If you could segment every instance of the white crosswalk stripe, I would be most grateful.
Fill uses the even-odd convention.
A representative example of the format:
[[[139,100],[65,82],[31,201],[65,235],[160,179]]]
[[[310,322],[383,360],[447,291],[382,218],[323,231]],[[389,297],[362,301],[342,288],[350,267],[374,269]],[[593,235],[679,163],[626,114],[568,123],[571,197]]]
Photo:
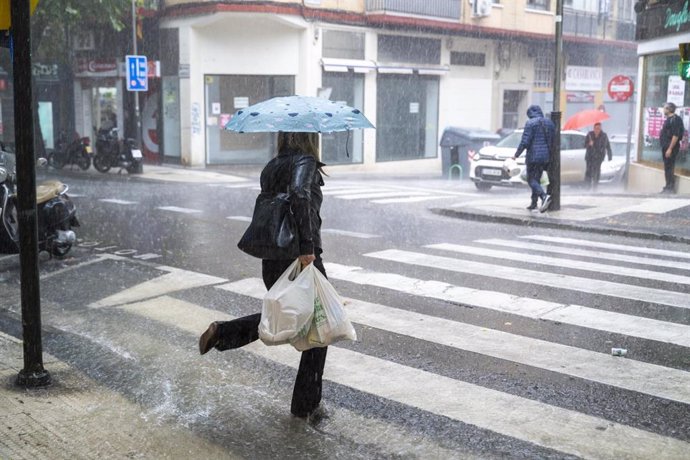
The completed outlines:
[[[628,262],[636,264],[663,267],[682,270],[690,270],[690,263],[648,257],[644,257],[608,252],[585,250],[577,248],[556,246],[544,244],[532,243],[524,241],[512,240],[490,239],[477,240],[477,243],[507,247],[515,249],[532,250],[536,251],[599,259],[614,261]]]
[[[429,248],[460,253],[521,262],[532,264],[543,265],[604,273],[680,284],[690,284],[690,277],[648,270],[574,260],[563,258],[549,257],[533,254],[496,250],[480,247],[442,243],[424,246]]]
[[[617,250],[627,252],[633,252],[650,255],[664,256],[683,259],[690,259],[690,253],[685,253],[677,251],[635,246],[601,242],[597,241],[576,239],[561,237],[554,237],[538,235],[522,236],[521,238],[546,242],[598,248]]]
[[[681,308],[690,309],[690,294],[601,280],[532,270],[465,260],[456,259],[414,252],[392,249],[365,254],[366,256],[394,262],[439,269],[468,274],[483,274],[490,277],[588,293],[605,295],[620,298],[661,304]]]

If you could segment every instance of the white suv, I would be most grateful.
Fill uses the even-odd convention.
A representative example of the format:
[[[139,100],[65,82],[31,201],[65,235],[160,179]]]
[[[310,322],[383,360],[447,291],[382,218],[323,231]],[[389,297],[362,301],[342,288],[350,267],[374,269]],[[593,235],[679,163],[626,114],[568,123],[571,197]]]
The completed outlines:
[[[522,186],[527,185],[521,177],[525,167],[525,151],[517,160],[522,172],[512,178],[503,169],[504,159],[513,157],[521,140],[523,129],[515,131],[500,141],[496,145],[484,147],[470,156],[470,178],[479,190],[488,190],[493,186]],[[584,146],[586,134],[579,131],[561,131],[561,184],[575,184],[584,182],[585,170],[585,156],[586,150]],[[606,159],[602,165],[601,183],[612,182],[620,179],[625,158],[616,154],[616,148],[611,140],[612,149],[614,152],[613,161],[609,162]]]

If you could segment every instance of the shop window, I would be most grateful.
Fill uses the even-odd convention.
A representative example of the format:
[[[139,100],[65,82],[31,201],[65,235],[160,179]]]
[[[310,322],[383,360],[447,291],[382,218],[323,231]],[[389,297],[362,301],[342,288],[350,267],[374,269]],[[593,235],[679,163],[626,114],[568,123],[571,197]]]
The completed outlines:
[[[294,94],[294,76],[236,75],[206,75],[205,80],[206,101],[205,106],[207,164],[264,164],[275,154],[275,143],[276,135],[272,133],[234,133],[224,129],[232,114],[237,110],[277,96],[286,96]]]
[[[322,161],[327,164],[362,163],[363,159],[363,130],[359,129],[348,132],[322,133],[321,153]],[[320,91],[320,95],[334,101],[341,101],[362,111],[364,103],[364,75],[350,71],[348,72],[324,72],[322,79],[322,87]]]
[[[412,75],[379,75],[377,81],[377,122],[376,153],[377,161],[388,161],[429,158],[437,157],[438,131],[438,115],[439,81],[438,77]]]
[[[690,120],[690,86],[679,78],[677,68],[678,56],[676,52],[648,56],[645,60],[644,70],[645,74],[642,101],[642,131],[638,137],[638,142],[642,142],[639,156],[641,160],[659,165],[663,164],[659,139],[660,131],[664,121],[663,104],[669,100],[677,105],[676,113],[683,119],[686,129],[684,137],[681,141],[680,154],[676,161],[676,167],[690,170],[690,146],[688,142],[688,128]]]
[[[441,40],[433,39],[403,36],[383,35],[378,35],[378,60],[381,62],[404,63],[429,64],[440,65],[441,44]]]
[[[462,66],[468,66],[485,67],[486,57],[485,53],[467,52],[451,52],[450,63],[451,65]]]
[[[364,59],[364,42],[365,34],[352,32],[329,30],[323,30],[323,56],[329,58],[352,59]]]

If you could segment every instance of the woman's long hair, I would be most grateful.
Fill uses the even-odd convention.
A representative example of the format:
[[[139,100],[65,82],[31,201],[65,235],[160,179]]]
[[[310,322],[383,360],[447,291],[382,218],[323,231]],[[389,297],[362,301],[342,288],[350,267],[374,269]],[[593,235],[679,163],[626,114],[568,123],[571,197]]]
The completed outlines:
[[[279,153],[285,149],[298,151],[304,154],[313,156],[317,162],[320,162],[319,139],[319,134],[315,132],[285,132],[281,131],[278,133],[277,144],[277,149]],[[320,168],[318,168],[324,175],[326,173]]]

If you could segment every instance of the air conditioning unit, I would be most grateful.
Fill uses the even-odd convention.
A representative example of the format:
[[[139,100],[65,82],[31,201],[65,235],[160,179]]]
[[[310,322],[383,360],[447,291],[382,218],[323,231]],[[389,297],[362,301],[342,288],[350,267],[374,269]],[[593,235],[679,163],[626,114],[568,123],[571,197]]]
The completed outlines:
[[[485,17],[490,15],[492,6],[492,0],[469,0],[472,7],[472,17]]]

